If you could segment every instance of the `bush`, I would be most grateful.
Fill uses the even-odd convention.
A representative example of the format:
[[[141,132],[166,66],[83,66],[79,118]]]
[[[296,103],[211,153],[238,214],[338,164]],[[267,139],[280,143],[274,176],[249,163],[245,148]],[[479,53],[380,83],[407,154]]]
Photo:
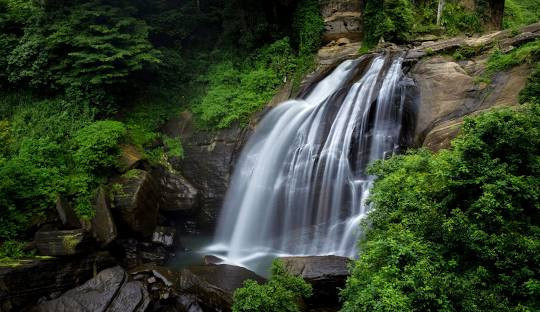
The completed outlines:
[[[298,47],[299,54],[304,55],[310,54],[317,51],[321,43],[321,37],[324,30],[324,21],[321,15],[318,2],[317,0],[303,0],[298,3],[294,16],[293,26],[295,35],[294,38]]]
[[[126,129],[123,123],[118,121],[106,120],[102,120],[93,123],[76,132],[73,139],[75,148],[73,156],[78,168],[91,173],[102,174],[106,171],[116,168],[118,161],[119,154],[118,143],[126,134]]]
[[[484,19],[480,16],[478,12],[474,12],[469,10],[465,8],[459,4],[451,3],[447,3],[444,8],[443,13],[441,17],[441,24],[445,29],[446,33],[450,35],[456,35],[462,33],[472,34],[481,32],[483,29]]]
[[[517,28],[517,27],[534,23],[540,20],[540,10],[538,9],[540,6],[540,0],[506,0],[505,5],[503,23],[503,28]]]
[[[538,39],[534,41],[526,44],[507,53],[503,53],[499,50],[495,50],[490,56],[487,63],[485,75],[489,77],[493,76],[495,73],[506,70],[514,66],[526,63],[531,64],[537,63],[540,57],[540,40]]]
[[[300,311],[298,304],[299,300],[311,296],[312,291],[312,287],[300,277],[293,276],[287,273],[279,260],[275,260],[272,265],[271,270],[271,278],[266,284],[260,285],[251,279],[244,282],[244,287],[237,289],[234,294],[233,312],[257,312],[261,311],[270,312],[295,312]]]
[[[296,59],[290,46],[288,38],[284,38],[260,49],[249,58],[242,61],[234,62],[235,56],[223,57],[223,61],[217,63],[210,68],[208,74],[200,78],[207,81],[208,87],[206,93],[199,99],[193,103],[192,110],[196,115],[199,126],[207,129],[228,127],[237,122],[244,125],[254,112],[263,107],[272,97],[278,88],[296,68]]]
[[[413,7],[408,0],[390,0],[386,1],[380,0],[367,0],[364,12],[364,32],[365,36],[364,41],[369,46],[376,45],[381,37],[387,41],[402,42],[410,39],[413,31],[414,22],[413,11]]]
[[[528,78],[526,86],[521,91],[519,95],[519,99],[520,103],[531,103],[540,104],[540,62],[537,61],[534,68],[532,73]]]
[[[12,260],[29,257],[34,256],[34,252],[28,252],[24,249],[26,249],[26,244],[22,242],[10,240],[3,242],[0,246],[0,263],[4,262],[8,262]]]
[[[352,273],[342,294],[345,301],[343,311],[534,311],[540,309],[539,293],[540,275],[540,168],[537,163],[540,158],[540,106],[532,105],[517,111],[501,110],[465,120],[461,136],[453,142],[453,149],[435,154],[422,150],[377,162],[369,171],[377,177],[370,199],[374,206],[365,223],[365,236],[360,242],[361,257],[354,264]]]

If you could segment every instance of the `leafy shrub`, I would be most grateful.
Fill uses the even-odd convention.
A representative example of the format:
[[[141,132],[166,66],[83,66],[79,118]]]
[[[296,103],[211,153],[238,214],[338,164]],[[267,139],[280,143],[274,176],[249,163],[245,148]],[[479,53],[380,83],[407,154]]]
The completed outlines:
[[[4,239],[13,238],[26,231],[44,217],[44,213],[48,208],[53,207],[55,199],[55,193],[57,190],[57,185],[61,180],[58,168],[42,168],[26,158],[17,156],[9,159],[4,159],[0,158],[0,191],[0,214],[3,216],[0,220],[0,238]]]
[[[483,26],[484,20],[477,12],[473,12],[465,8],[459,4],[453,3],[447,3],[444,8],[443,13],[441,17],[441,24],[449,35],[456,35],[460,33],[470,33],[468,34],[478,33],[483,30]]]
[[[26,244],[22,242],[11,240],[3,242],[0,246],[0,263],[15,259],[17,259],[34,256],[34,252],[29,252],[25,250]]]
[[[208,88],[205,94],[198,101],[193,104],[192,110],[196,114],[199,125],[207,129],[228,127],[235,122],[246,123],[251,115],[269,101],[283,81],[292,73],[296,66],[294,55],[290,46],[288,38],[284,38],[260,49],[253,56],[241,62],[235,63],[234,56],[225,57],[222,61],[212,66],[206,76],[200,78],[207,80]]]
[[[113,169],[116,167],[119,155],[118,143],[126,134],[126,129],[123,123],[118,121],[106,120],[102,120],[93,123],[83,128],[75,133],[74,140],[75,146],[74,159],[80,169],[90,172],[98,172]]]
[[[528,78],[526,86],[521,91],[519,95],[519,99],[520,103],[531,103],[540,104],[540,62],[537,61],[534,68],[532,73]]]
[[[540,309],[539,293],[540,275],[540,168],[537,163],[540,156],[540,106],[534,105],[517,111],[507,110],[496,111],[465,120],[461,136],[453,142],[453,149],[435,154],[422,150],[378,162],[369,171],[377,177],[370,199],[374,206],[365,224],[365,236],[360,242],[361,257],[355,263],[342,295],[345,302],[343,311],[535,311]]]
[[[388,41],[403,42],[411,38],[414,23],[413,8],[409,0],[390,0],[386,1],[380,0],[367,0],[364,12],[364,32],[365,36],[364,40],[367,45],[372,46],[376,44],[381,37]]]
[[[540,6],[540,0],[506,0],[505,3],[503,23],[503,28],[515,28],[520,26],[534,23],[540,20],[540,10],[538,9]]]
[[[293,26],[295,34],[295,40],[297,44],[300,55],[310,54],[316,51],[320,47],[322,33],[324,29],[324,21],[321,15],[318,2],[317,0],[303,0],[298,3],[294,16]]]
[[[300,277],[293,276],[287,273],[279,259],[273,262],[271,269],[271,278],[266,284],[260,285],[251,279],[244,282],[244,287],[237,289],[234,294],[233,312],[257,312],[261,311],[272,312],[295,312],[300,311],[298,304],[298,300],[311,296],[313,288]]]
[[[531,64],[537,62],[540,57],[540,40],[537,39],[536,41],[528,43],[507,53],[503,53],[499,50],[495,50],[492,54],[488,60],[486,68],[486,75],[491,76],[496,73],[511,68],[511,67],[525,63]]]

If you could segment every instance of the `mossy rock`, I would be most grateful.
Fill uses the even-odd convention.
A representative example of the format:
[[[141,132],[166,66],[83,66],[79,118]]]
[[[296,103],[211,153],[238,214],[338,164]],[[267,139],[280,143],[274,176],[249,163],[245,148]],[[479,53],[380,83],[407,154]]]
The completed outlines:
[[[78,254],[91,250],[93,245],[91,240],[83,229],[75,229],[77,230],[41,231],[36,232],[35,237],[36,246],[40,255],[49,256],[61,256]]]

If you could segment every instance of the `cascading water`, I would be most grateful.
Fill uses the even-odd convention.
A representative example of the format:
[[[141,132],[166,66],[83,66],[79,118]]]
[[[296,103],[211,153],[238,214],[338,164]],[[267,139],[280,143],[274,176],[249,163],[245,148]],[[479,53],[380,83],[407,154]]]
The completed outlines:
[[[347,256],[354,256],[359,222],[366,212],[366,201],[373,179],[364,173],[368,164],[396,152],[399,147],[404,98],[402,79],[402,56],[378,56],[345,61],[301,99],[284,102],[268,113],[260,123],[245,147],[237,164],[219,221],[215,244],[208,249],[215,251],[224,251],[228,262],[249,266],[249,262],[258,257],[266,255],[316,255],[331,254]]]

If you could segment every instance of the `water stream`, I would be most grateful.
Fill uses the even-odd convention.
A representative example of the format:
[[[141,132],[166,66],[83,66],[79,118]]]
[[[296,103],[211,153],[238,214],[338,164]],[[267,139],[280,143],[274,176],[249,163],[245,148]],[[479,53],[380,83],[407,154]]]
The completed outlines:
[[[206,250],[223,255],[229,263],[246,266],[256,270],[257,264],[279,255],[322,255],[331,254],[352,257],[356,255],[356,242],[360,231],[358,225],[369,209],[366,200],[374,178],[365,173],[366,166],[375,160],[384,158],[398,151],[404,102],[402,57],[398,55],[375,55],[344,61],[301,98],[284,102],[270,111],[259,124],[244,148],[236,166],[221,214],[213,245]]]

